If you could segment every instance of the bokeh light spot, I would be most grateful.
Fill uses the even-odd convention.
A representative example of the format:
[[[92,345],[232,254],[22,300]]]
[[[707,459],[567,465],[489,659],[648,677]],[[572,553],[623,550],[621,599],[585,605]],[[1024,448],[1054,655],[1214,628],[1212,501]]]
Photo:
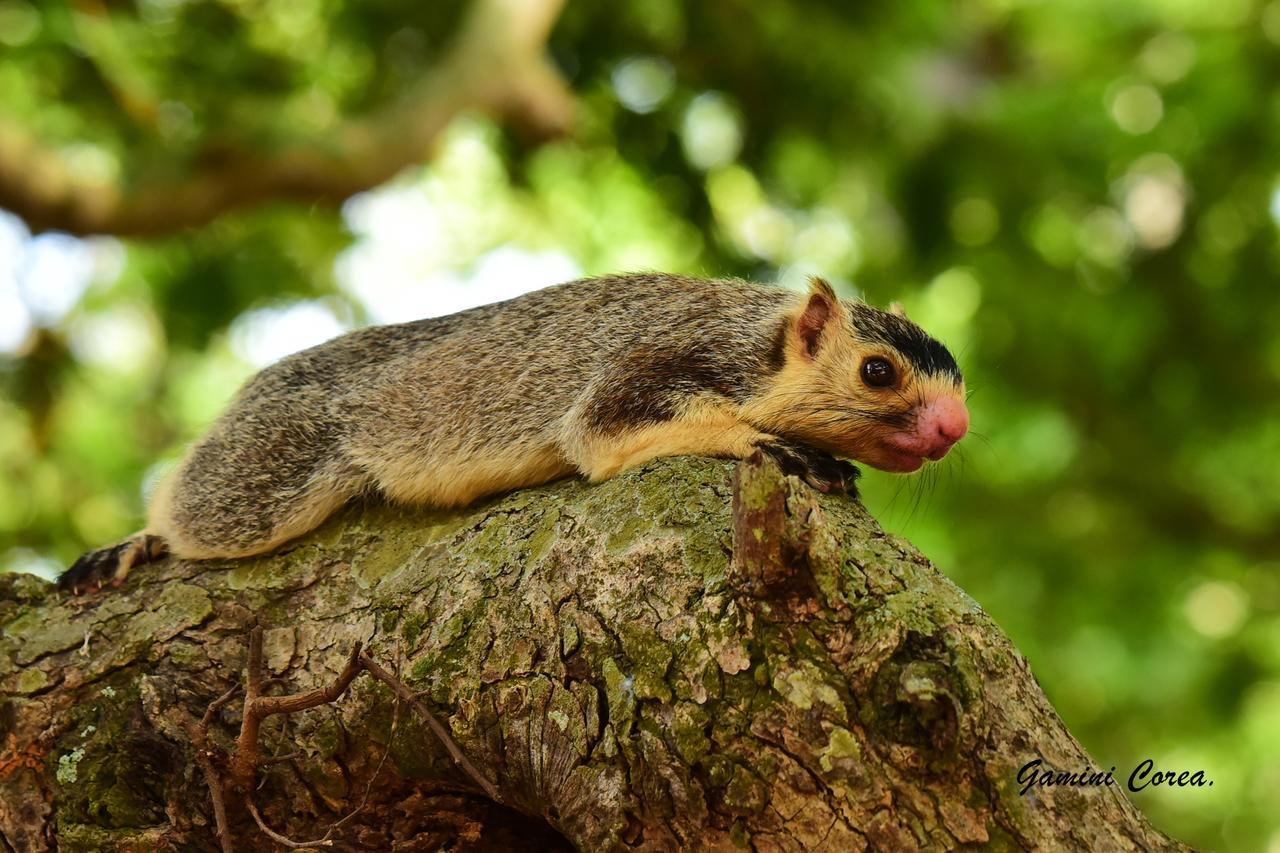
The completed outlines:
[[[1107,98],[1107,105],[1111,117],[1122,130],[1129,134],[1138,135],[1144,134],[1155,128],[1163,117],[1163,101],[1158,91],[1150,85],[1143,83],[1126,82],[1112,87]]]
[[[41,19],[38,11],[30,4],[21,0],[6,0],[0,3],[0,43],[11,48],[16,48],[30,43],[39,33],[41,26]]]
[[[291,354],[319,344],[340,334],[346,330],[344,325],[327,305],[318,301],[306,301],[282,306],[273,306],[252,310],[240,316],[230,328],[230,337],[233,351],[244,360],[257,367],[265,366]]]
[[[682,126],[682,138],[685,155],[688,161],[697,168],[708,170],[730,163],[737,157],[743,142],[742,119],[736,107],[723,95],[713,92],[706,92],[696,97],[690,104],[685,114]]]
[[[1191,627],[1204,636],[1217,639],[1235,634],[1243,625],[1248,615],[1248,604],[1243,590],[1235,583],[1214,580],[1202,582],[1189,593],[1184,604],[1184,613]]]
[[[1080,224],[1077,236],[1081,250],[1091,259],[1106,266],[1115,267],[1124,261],[1132,247],[1132,238],[1125,219],[1118,211],[1109,207],[1100,207],[1088,214]]]
[[[153,364],[163,355],[161,332],[157,319],[143,304],[125,303],[97,312],[75,318],[68,330],[68,342],[75,357],[82,362],[120,373],[136,371]]]
[[[1125,217],[1133,232],[1139,245],[1148,250],[1162,249],[1173,243],[1182,231],[1187,192],[1182,173],[1176,162],[1164,155],[1149,155],[1136,162],[1123,181],[1124,209]]]
[[[675,74],[670,64],[661,58],[649,57],[632,57],[619,64],[612,74],[613,87],[620,102],[634,112],[644,114],[652,112],[668,99],[675,87]]]
[[[1155,81],[1166,85],[1174,83],[1186,76],[1194,65],[1196,57],[1195,42],[1183,33],[1169,31],[1157,35],[1150,39],[1143,48],[1139,56],[1139,65],[1145,74]]]

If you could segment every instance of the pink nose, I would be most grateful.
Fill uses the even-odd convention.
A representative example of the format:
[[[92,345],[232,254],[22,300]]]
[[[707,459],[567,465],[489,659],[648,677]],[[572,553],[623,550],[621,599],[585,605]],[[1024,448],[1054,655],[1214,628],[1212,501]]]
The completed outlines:
[[[917,435],[923,440],[933,445],[935,450],[940,450],[944,452],[968,433],[969,417],[966,407],[960,399],[952,397],[941,397],[930,402],[918,412]]]

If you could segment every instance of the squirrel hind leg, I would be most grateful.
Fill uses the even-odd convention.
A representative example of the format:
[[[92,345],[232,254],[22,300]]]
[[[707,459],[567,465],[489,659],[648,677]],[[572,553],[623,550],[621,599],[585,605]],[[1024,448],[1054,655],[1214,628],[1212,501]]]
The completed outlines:
[[[164,534],[173,553],[182,559],[201,560],[245,557],[268,553],[316,528],[339,508],[363,489],[359,482],[336,482],[323,477],[294,493],[284,489],[265,494],[227,494],[203,484],[174,484],[152,507],[150,526]]]
[[[165,537],[172,553],[179,558],[194,560],[238,558],[267,553],[317,527],[340,506],[364,490],[370,478],[352,465],[330,441],[311,444],[285,433],[257,436],[252,430],[279,428],[279,423],[263,425],[253,420],[210,435],[195,447],[184,462],[159,485],[150,501],[147,529]]]
[[[116,587],[121,585],[133,567],[162,559],[169,554],[167,543],[163,537],[141,532],[115,545],[89,552],[83,555],[57,579],[59,588],[77,595],[101,589],[105,585]]]

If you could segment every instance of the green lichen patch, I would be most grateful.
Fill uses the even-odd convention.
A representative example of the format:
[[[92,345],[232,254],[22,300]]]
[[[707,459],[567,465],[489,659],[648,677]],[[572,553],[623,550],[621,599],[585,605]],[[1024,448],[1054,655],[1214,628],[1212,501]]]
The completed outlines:
[[[239,560],[230,563],[230,570],[227,575],[227,586],[234,591],[279,591],[303,588],[315,582],[321,567],[317,566],[316,549],[305,543],[283,553]]]
[[[708,700],[719,696],[719,667],[712,659],[709,651],[704,644],[696,638],[691,638],[682,651],[675,659],[675,667],[672,676],[668,679],[673,688],[676,698],[686,701],[691,700],[699,704],[705,704]]]
[[[726,529],[710,526],[708,527],[693,527],[688,530],[684,538],[683,561],[689,568],[694,578],[703,581],[703,591],[715,593],[723,586],[729,570],[731,549],[730,538]]]
[[[482,514],[473,519],[478,530],[457,545],[451,552],[475,579],[492,579],[508,573],[513,581],[520,576],[530,557],[530,529],[536,526],[538,519],[531,511],[495,512],[486,517]],[[551,543],[543,537],[535,547],[539,550],[546,550]],[[542,537],[555,535],[551,530],[545,530]],[[501,505],[506,507],[510,499],[504,499]]]
[[[570,621],[566,620],[562,623],[561,634],[560,651],[562,658],[567,658],[573,655],[577,651],[581,644],[581,633],[576,624]]]
[[[424,690],[433,702],[449,705],[474,692],[483,680],[485,660],[491,652],[489,631],[481,624],[475,628],[464,631],[451,640],[447,647],[432,643],[429,650],[421,652],[410,668],[409,682],[415,689]]]
[[[165,844],[166,838],[172,828],[167,824],[141,828],[107,829],[91,825],[63,823],[59,825],[57,840],[58,850],[62,853],[100,853],[107,850],[116,853],[153,853],[158,850],[172,849],[171,844]]]
[[[418,641],[428,624],[428,618],[425,614],[411,613],[403,617],[400,624],[401,634],[407,650],[411,651],[416,648]]]
[[[123,646],[162,642],[175,636],[186,629],[200,624],[213,613],[212,601],[207,590],[200,586],[183,583],[169,583],[164,586],[156,600],[142,613],[128,621],[119,639]]]
[[[15,685],[14,692],[20,695],[28,695],[44,689],[49,683],[49,677],[43,670],[35,667],[26,667],[20,672]]]
[[[530,526],[530,530],[524,547],[526,563],[532,564],[543,561],[551,550],[558,537],[561,514],[556,508],[552,507],[542,512]]]
[[[168,658],[176,667],[192,670],[199,670],[204,668],[208,660],[208,655],[204,647],[194,642],[184,642],[179,640],[170,644],[167,650]]]
[[[4,610],[2,606],[24,603],[39,603],[55,591],[55,586],[42,578],[26,572],[12,571],[14,572],[0,572],[0,618],[3,618]]]
[[[843,710],[844,706],[839,693],[818,667],[806,660],[781,662],[770,668],[774,671],[772,686],[789,703],[803,710],[811,709],[820,702],[835,709]]]
[[[672,646],[661,638],[656,632],[636,623],[623,624],[620,633],[620,639],[632,673],[634,694],[639,699],[657,699],[665,702],[671,700],[672,692],[666,680],[667,673],[671,665],[673,653]]]
[[[633,675],[624,673],[614,658],[606,658],[601,665],[601,672],[605,679],[607,708],[610,725],[617,736],[624,737],[628,734],[634,719],[636,700]]]
[[[429,549],[442,554],[446,551],[446,543],[463,527],[467,514],[455,511],[422,511],[403,520],[394,536],[384,535],[373,537],[370,544],[358,551],[350,561],[350,575],[362,588],[369,589],[396,572],[425,563],[423,553]]]
[[[108,829],[145,828],[164,822],[169,780],[180,760],[172,744],[153,731],[142,712],[137,685],[125,676],[117,676],[117,685],[109,696],[104,687],[94,699],[73,708],[70,724],[50,755],[50,776],[64,805],[58,812],[59,837],[65,831],[74,838],[79,824]]]
[[[687,764],[694,765],[710,752],[712,746],[708,733],[710,718],[710,712],[702,706],[689,702],[680,702],[676,704],[672,726],[672,736],[678,752]]]
[[[653,525],[652,520],[637,513],[625,519],[622,524],[611,532],[606,541],[606,548],[609,553],[615,554],[624,552],[635,542],[652,529]]]
[[[862,759],[862,749],[854,734],[847,729],[839,726],[833,726],[830,732],[827,745],[821,752],[819,758],[820,765],[824,771],[830,772],[842,763],[846,763],[851,769],[855,769]]]
[[[59,755],[55,777],[56,781],[64,785],[68,785],[78,781],[78,764],[84,757],[85,752],[83,747],[78,747],[60,756]]]
[[[763,780],[741,764],[733,764],[729,781],[723,790],[723,802],[730,811],[742,814],[754,814],[762,811],[768,800],[768,790]]]
[[[513,676],[523,675],[532,671],[535,658],[540,656],[536,640],[528,636],[505,631],[495,639],[490,652],[482,663],[480,679],[486,682],[493,682]]]
[[[885,598],[881,609],[874,615],[874,621],[880,626],[890,626],[895,633],[912,632],[927,636],[934,635],[940,628],[954,624],[956,615],[946,604],[939,600],[935,585],[929,584],[919,587],[911,588]]]
[[[68,610],[59,607],[50,609],[29,609],[4,627],[4,637],[11,640],[16,651],[12,658],[15,664],[24,666],[49,654],[76,648],[84,642],[87,628],[85,620],[78,618]]]
[[[588,488],[581,502],[581,516],[600,520],[599,530],[617,531],[636,518],[646,519],[650,527],[670,529],[705,527],[710,522],[718,526],[727,526],[728,518],[727,486],[732,472],[732,462],[696,457],[675,457],[652,462],[600,484]],[[724,491],[718,492],[714,485],[723,483]]]
[[[382,537],[351,560],[348,570],[352,579],[362,588],[369,589],[389,575],[411,563],[414,557],[424,546],[418,541],[416,536]]]
[[[746,637],[738,624],[737,619],[731,617],[714,621],[704,621],[703,628],[706,639],[706,644],[716,662],[724,673],[731,675],[747,670],[751,665],[751,654],[745,641]]]
[[[599,732],[599,721],[597,707],[597,692],[585,684],[574,685],[576,689],[571,690],[547,681],[552,688],[547,703],[546,717],[552,725],[546,731],[551,732],[559,752],[570,751],[576,760],[584,760],[588,758],[592,744]]]

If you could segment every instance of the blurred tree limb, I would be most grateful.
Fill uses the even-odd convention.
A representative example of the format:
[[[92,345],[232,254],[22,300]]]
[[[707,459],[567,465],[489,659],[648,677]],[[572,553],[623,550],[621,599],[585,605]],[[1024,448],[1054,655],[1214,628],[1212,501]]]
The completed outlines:
[[[1052,849],[1183,850],[1154,829],[1117,788],[1049,787],[1021,795],[1017,769],[1034,758],[1069,772],[1098,766],[1065,729],[1022,658],[983,611],[906,543],[886,536],[855,500],[818,495],[767,462],[666,460],[595,487],[568,480],[458,513],[410,513],[383,506],[355,507],[284,554],[218,565],[170,562],[136,573],[125,588],[96,601],[62,600],[30,579],[0,576],[0,839],[8,850],[212,849],[215,812],[225,850],[311,837],[366,849],[730,849]],[[453,759],[441,742],[458,747],[475,769]]]
[[[75,174],[61,156],[14,123],[0,123],[0,206],[20,215],[34,231],[56,229],[74,233],[149,237],[205,224],[228,211],[271,199],[337,203],[357,192],[383,183],[402,169],[421,160],[430,144],[457,114],[468,109],[493,111],[532,136],[545,137],[565,132],[574,118],[573,94],[544,54],[545,43],[563,6],[563,0],[475,0],[449,51],[392,105],[374,114],[346,120],[317,138],[296,138],[273,147],[223,140],[194,159],[180,175],[156,168],[117,182],[100,182]]]

